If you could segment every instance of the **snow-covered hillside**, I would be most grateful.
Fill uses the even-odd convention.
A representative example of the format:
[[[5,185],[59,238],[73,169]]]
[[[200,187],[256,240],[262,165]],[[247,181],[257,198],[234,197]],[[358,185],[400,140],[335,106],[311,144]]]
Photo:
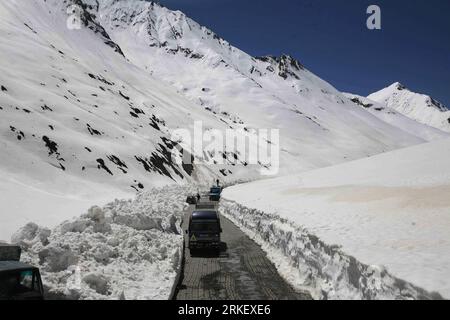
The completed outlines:
[[[391,278],[395,276],[431,292],[436,291],[446,298],[450,297],[450,204],[450,165],[450,140],[446,139],[331,167],[311,171],[296,175],[235,186],[225,190],[224,197],[232,202],[224,204],[223,211],[245,228],[262,243],[282,272],[295,286],[315,286],[317,297],[340,298],[420,298],[433,297]],[[356,262],[348,257],[356,257]]]
[[[0,201],[2,206],[1,215],[0,239],[7,240],[13,231],[32,220],[50,227],[75,214],[79,214],[94,204],[104,204],[115,197],[131,197],[135,192],[171,182],[202,181],[221,175],[220,167],[180,166],[170,160],[170,153],[175,142],[171,140],[171,130],[178,127],[192,128],[195,120],[203,121],[205,128],[223,129],[227,126],[178,94],[175,89],[163,84],[126,60],[117,46],[105,37],[106,33],[98,31],[91,20],[87,20],[88,29],[74,30],[67,29],[66,1],[4,1],[0,3],[1,22],[0,63],[0,169],[2,173]]]
[[[368,98],[385,106],[393,109],[419,122],[439,129],[445,131],[450,132],[450,110],[445,106],[428,95],[416,93],[411,91],[403,85],[397,82],[388,87],[383,89],[368,96]]]
[[[254,58],[234,47],[206,28],[199,25],[178,11],[171,11],[153,2],[134,0],[32,0],[28,1],[1,1],[0,6],[0,170],[2,174],[0,201],[2,205],[0,239],[8,239],[12,232],[30,220],[52,227],[77,212],[87,211],[89,204],[103,205],[113,197],[130,197],[136,192],[167,183],[196,183],[215,180],[260,179],[260,170],[265,164],[248,165],[245,155],[228,152],[221,155],[225,160],[225,165],[202,165],[193,149],[194,163],[179,164],[172,161],[171,154],[177,142],[170,136],[174,129],[185,128],[192,131],[195,121],[202,121],[205,132],[241,129],[253,135],[256,129],[280,129],[280,175],[332,165],[424,142],[436,136],[406,132],[403,128],[389,124],[352,102],[326,82],[316,76],[290,56]],[[81,30],[67,28],[71,5],[78,5],[81,10]],[[71,210],[64,210],[65,200],[70,206]],[[272,145],[271,140],[265,140],[266,146]]]
[[[380,103],[376,102],[365,97],[354,94],[344,93],[349,99],[357,105],[365,109],[382,120],[411,134],[428,141],[446,138],[450,137],[450,134],[444,131],[438,129],[421,123],[408,117],[397,111]]]
[[[243,128],[279,128],[281,132],[280,146],[281,152],[281,174],[325,166],[379,153],[423,140],[385,123],[352,103],[333,87],[307,70],[302,64],[290,56],[254,58],[236,48],[213,32],[201,26],[180,12],[174,12],[153,3],[138,1],[114,1],[106,0],[91,8],[114,41],[119,44],[128,59],[156,77],[176,87],[183,95],[232,127]]]

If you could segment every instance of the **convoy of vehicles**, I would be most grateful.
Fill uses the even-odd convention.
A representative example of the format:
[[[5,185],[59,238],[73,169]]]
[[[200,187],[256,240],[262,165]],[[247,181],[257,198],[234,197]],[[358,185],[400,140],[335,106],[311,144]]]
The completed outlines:
[[[217,210],[217,203],[220,199],[220,195],[222,191],[222,187],[211,187],[208,196],[209,201],[204,201],[198,200],[189,218],[188,230],[186,231],[188,238],[188,246],[191,252],[191,253],[199,249],[213,249],[220,253],[221,239],[221,235],[222,231],[219,214]]]
[[[30,265],[20,262],[21,248],[18,246],[9,245],[0,243],[0,300],[44,300],[44,290],[40,274],[39,269]]]

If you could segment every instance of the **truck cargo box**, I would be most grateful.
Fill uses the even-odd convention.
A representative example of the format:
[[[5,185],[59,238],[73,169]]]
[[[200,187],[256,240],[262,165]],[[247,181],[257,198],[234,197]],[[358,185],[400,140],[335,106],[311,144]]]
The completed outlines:
[[[20,261],[21,251],[21,250],[20,246],[15,245],[11,245],[3,243],[0,243],[0,261]]]
[[[214,202],[200,202],[196,204],[195,209],[215,209],[216,207],[216,203]]]

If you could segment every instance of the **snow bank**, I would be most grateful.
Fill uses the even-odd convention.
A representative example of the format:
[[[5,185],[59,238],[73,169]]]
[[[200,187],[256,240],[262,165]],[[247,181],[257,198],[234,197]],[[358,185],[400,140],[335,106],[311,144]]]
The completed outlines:
[[[172,289],[181,260],[183,239],[180,224],[185,208],[185,196],[191,191],[189,187],[169,186],[140,194],[133,200],[116,200],[102,208],[93,206],[84,216],[62,223],[51,231],[30,223],[13,235],[12,240],[23,247],[22,260],[40,267],[48,298],[77,299],[168,299]]]
[[[339,246],[326,244],[317,237],[294,223],[275,214],[266,213],[255,209],[251,209],[232,201],[221,201],[220,212],[240,227],[253,239],[262,246],[283,277],[299,290],[308,290],[315,299],[442,299],[438,293],[429,293],[424,290],[391,275],[384,267],[363,264],[351,256],[344,253]]]
[[[450,158],[450,140],[446,139],[335,166],[284,177],[240,185],[226,189],[223,194],[223,198],[266,213],[274,213],[298,226],[303,227],[329,245],[336,244],[342,247],[342,251],[367,265],[381,265],[386,267],[390,274],[422,288],[430,292],[435,291],[446,298],[450,297],[450,200],[450,168],[447,163]],[[253,219],[249,214],[248,219]]]

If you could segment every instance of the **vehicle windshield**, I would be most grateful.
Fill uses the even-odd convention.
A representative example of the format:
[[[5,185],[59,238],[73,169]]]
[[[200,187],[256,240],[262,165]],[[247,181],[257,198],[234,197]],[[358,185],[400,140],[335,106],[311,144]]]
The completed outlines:
[[[27,292],[34,291],[37,289],[37,284],[34,278],[33,271],[31,270],[28,270],[15,273],[11,273],[7,272],[7,273],[0,274],[0,297],[6,297]]]
[[[211,188],[210,192],[213,193],[220,193],[221,189],[219,188]]]
[[[219,227],[217,222],[216,221],[213,221],[209,222],[192,222],[190,227],[190,231],[193,232],[217,232],[219,231]]]

